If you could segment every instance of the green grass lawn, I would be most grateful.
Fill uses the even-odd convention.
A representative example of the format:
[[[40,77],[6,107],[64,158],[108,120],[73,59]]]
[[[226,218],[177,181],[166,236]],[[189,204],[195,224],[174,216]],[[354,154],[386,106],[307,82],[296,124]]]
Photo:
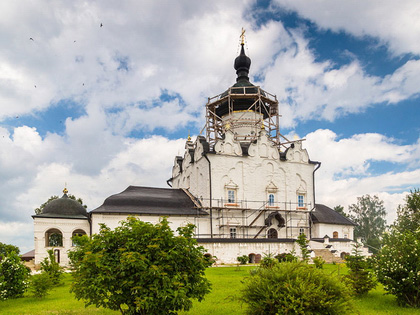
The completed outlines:
[[[189,315],[206,315],[245,314],[245,305],[241,305],[239,301],[233,298],[238,295],[241,284],[241,280],[248,275],[250,269],[256,267],[246,266],[242,266],[238,269],[237,267],[215,267],[207,269],[207,275],[212,284],[212,292],[206,296],[205,300],[200,303],[195,301],[193,308],[188,312],[181,312],[178,314]],[[0,302],[0,314],[35,314],[118,314],[120,313],[102,309],[98,309],[92,306],[85,308],[83,302],[75,300],[73,295],[69,293],[71,279],[70,275],[66,275],[64,285],[54,289],[45,299],[36,299],[27,294],[22,298]],[[361,298],[356,298],[354,303],[359,313],[363,315],[368,314],[390,314],[388,315],[420,314],[420,309],[404,308],[398,307],[393,296],[385,295],[381,284],[376,289],[371,291],[368,295]],[[345,274],[348,270],[341,265],[325,265],[324,272],[335,274]]]

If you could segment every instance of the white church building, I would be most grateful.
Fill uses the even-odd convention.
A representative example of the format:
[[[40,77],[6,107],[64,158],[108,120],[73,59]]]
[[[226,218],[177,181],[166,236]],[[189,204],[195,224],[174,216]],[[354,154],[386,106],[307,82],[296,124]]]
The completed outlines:
[[[352,251],[354,223],[325,205],[315,203],[315,174],[321,163],[310,159],[302,140],[288,140],[279,132],[279,108],[276,96],[250,83],[248,75],[251,61],[244,51],[242,42],[240,55],[235,59],[234,65],[237,75],[236,83],[221,94],[208,99],[206,110],[205,136],[199,135],[193,142],[190,136],[186,142],[184,155],[175,157],[171,177],[167,182],[170,188],[161,188],[130,186],[122,192],[106,198],[101,206],[88,212],[81,204],[69,198],[65,189],[63,197],[49,202],[40,214],[34,215],[35,264],[39,264],[46,256],[49,249],[53,250],[57,260],[63,265],[68,265],[67,251],[72,249],[72,236],[77,235],[98,233],[101,222],[113,229],[130,214],[145,221],[156,223],[165,215],[174,229],[189,222],[195,225],[195,236],[199,244],[207,249],[207,255],[215,257],[217,263],[235,263],[238,256],[247,255],[250,262],[257,262],[265,255],[287,253],[301,254],[295,239],[302,233],[308,237],[312,257],[321,256],[328,261],[339,260]]]

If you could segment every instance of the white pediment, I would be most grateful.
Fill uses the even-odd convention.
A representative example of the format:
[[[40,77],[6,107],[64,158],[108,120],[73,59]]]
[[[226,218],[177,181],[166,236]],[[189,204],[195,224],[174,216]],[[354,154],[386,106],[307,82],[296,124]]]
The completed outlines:
[[[216,153],[219,154],[238,156],[242,156],[242,150],[239,142],[234,139],[234,135],[232,131],[228,129],[225,133],[225,138],[222,140],[217,141],[214,148]]]

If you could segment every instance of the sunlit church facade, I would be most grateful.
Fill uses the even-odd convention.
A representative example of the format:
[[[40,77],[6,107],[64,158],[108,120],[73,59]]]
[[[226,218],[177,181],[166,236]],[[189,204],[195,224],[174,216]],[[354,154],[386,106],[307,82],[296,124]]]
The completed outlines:
[[[102,222],[113,229],[130,214],[145,221],[156,223],[165,215],[174,229],[188,223],[195,224],[195,236],[199,244],[207,248],[207,255],[215,257],[217,263],[235,263],[238,256],[247,255],[250,262],[258,262],[264,255],[286,253],[301,254],[295,239],[302,233],[307,236],[312,257],[321,256],[328,261],[339,260],[352,251],[354,223],[325,205],[315,203],[315,174],[321,163],[310,159],[302,140],[289,140],[279,132],[279,108],[276,96],[250,83],[248,75],[252,60],[245,54],[242,42],[240,55],[233,61],[237,76],[236,83],[220,94],[208,99],[206,106],[206,118],[205,135],[198,135],[194,141],[188,136],[183,156],[175,156],[171,177],[167,182],[170,188],[161,188],[130,186],[124,191],[108,197],[101,206],[88,212],[83,206],[68,197],[65,189],[63,197],[50,202],[40,214],[34,215],[35,263],[39,264],[51,248],[61,265],[68,265],[67,251],[73,248],[72,236],[97,233]]]

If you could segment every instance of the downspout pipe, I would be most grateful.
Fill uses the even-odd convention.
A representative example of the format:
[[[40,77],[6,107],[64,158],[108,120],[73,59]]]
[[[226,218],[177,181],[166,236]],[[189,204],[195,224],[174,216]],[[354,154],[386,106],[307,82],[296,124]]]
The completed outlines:
[[[208,162],[209,168],[209,187],[210,185],[209,194],[210,200],[209,204],[210,208],[210,237],[213,238],[213,218],[212,199],[212,178],[211,167],[211,163],[205,151],[204,153],[202,154]]]
[[[310,163],[318,165],[314,168],[313,173],[313,206],[312,210],[314,210],[316,206],[315,189],[315,173],[321,166],[321,162],[315,161],[311,161]],[[310,228],[309,235],[310,240],[312,237],[312,219],[310,219]]]

